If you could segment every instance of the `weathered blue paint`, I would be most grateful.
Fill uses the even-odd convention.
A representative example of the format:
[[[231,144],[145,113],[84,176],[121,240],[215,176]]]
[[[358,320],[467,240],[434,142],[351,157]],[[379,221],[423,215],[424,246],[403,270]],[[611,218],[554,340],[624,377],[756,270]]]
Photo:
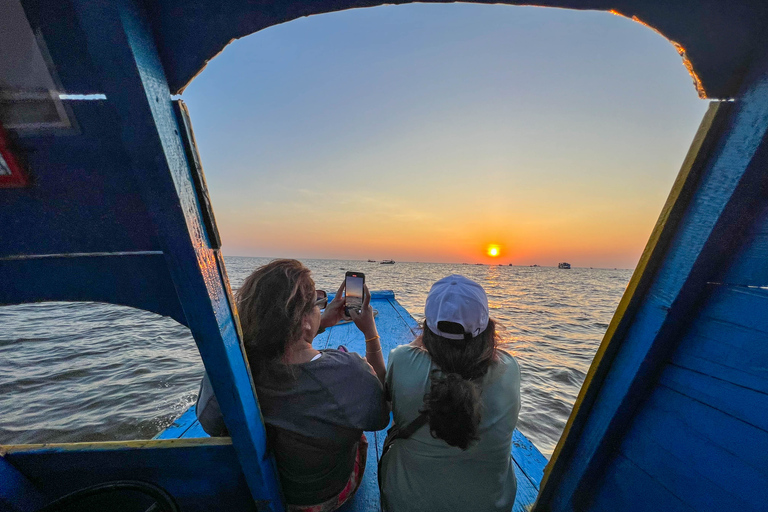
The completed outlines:
[[[41,135],[20,137],[17,142],[29,169],[32,187],[19,189],[0,189],[0,215],[7,220],[0,225],[0,256],[47,254],[136,252],[161,250],[156,234],[125,155],[110,101],[83,101],[70,106],[77,121],[79,134],[65,136]]]
[[[153,439],[168,439],[187,438],[192,437],[185,434],[196,424],[198,424],[196,412],[196,406],[194,405],[178,418],[168,427],[156,435]]]
[[[546,466],[547,460],[529,439],[526,438],[519,430],[515,430],[512,441],[513,445],[512,452],[516,463],[520,469],[536,488],[537,492],[540,485],[543,474],[544,467]]]
[[[695,512],[695,509],[685,504],[663,486],[658,486],[659,482],[650,476],[631,461],[619,454],[611,462],[606,471],[605,482],[603,486],[593,490],[589,495],[594,500],[588,510],[604,512],[616,512],[620,510],[629,510],[639,512]],[[714,510],[708,508],[704,510]]]
[[[9,462],[0,454],[0,510],[11,512],[33,512],[39,509],[49,501],[35,486],[32,482]]]
[[[755,438],[756,432],[749,432],[743,428],[732,430],[722,430],[711,427],[734,427],[740,422],[712,408],[702,414],[701,403],[663,386],[656,390],[646,406],[641,409],[620,448],[620,453],[657,481],[655,486],[645,487],[649,495],[662,486],[684,503],[695,510],[765,510],[765,491],[768,487],[768,477],[764,463],[754,465],[747,463],[740,453],[747,449],[756,449],[759,445],[750,447],[743,445]],[[751,436],[745,439],[731,439],[735,431]],[[616,503],[616,508],[621,509],[623,505]]]
[[[8,453],[6,459],[32,481],[44,483],[46,494],[51,500],[69,493],[98,483],[119,480],[142,480],[155,483],[170,493],[183,511],[209,512],[213,510],[242,511],[254,511],[254,504],[233,447],[229,440],[212,439],[193,444],[186,440],[173,441],[146,441],[138,445],[126,443],[97,443],[73,449],[72,445],[59,447],[55,445],[29,448]]]

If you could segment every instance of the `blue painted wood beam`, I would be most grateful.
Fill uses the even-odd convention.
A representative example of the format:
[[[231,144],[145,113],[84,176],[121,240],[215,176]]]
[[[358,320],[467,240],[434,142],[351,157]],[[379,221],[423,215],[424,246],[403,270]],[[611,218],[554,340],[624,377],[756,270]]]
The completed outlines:
[[[78,301],[101,302],[132,307],[171,317],[183,325],[188,324],[172,283],[164,254],[160,250],[128,253],[104,253],[31,255],[0,258],[0,304],[5,305],[49,301]]]
[[[0,450],[0,489],[0,510],[11,512],[32,512],[40,509],[49,500],[35,487],[33,483],[5,458],[4,453]]]
[[[567,510],[588,508],[598,479],[621,441],[638,405],[656,384],[665,363],[694,318],[697,310],[708,296],[707,283],[721,278],[728,260],[754,219],[765,208],[768,195],[768,77],[768,52],[755,64],[738,99],[728,113],[723,130],[708,131],[716,137],[695,150],[681,172],[683,183],[674,189],[641,262],[593,363],[563,437],[559,443],[547,472],[535,510]]]
[[[99,72],[102,87],[114,112],[114,122],[120,127],[126,160],[130,163],[156,231],[188,323],[217,396],[240,463],[255,501],[261,509],[278,511],[283,509],[274,463],[267,455],[266,436],[242,345],[221,255],[212,249],[206,231],[165,76],[142,6],[132,0],[73,0],[73,6],[87,41],[88,53]]]
[[[31,481],[37,483],[51,500],[99,483],[105,483],[123,480],[140,480],[154,483],[169,492],[182,512],[254,512],[254,503],[243,475],[230,438],[208,438],[204,439],[187,439],[124,441],[7,446],[6,460]],[[74,510],[107,510],[100,507],[84,507]],[[0,503],[0,510],[6,511]]]
[[[697,73],[696,84],[701,94],[705,90],[711,98],[731,98],[738,90],[753,48],[762,41],[768,10],[766,3],[758,0],[734,2],[686,0],[676,2],[640,0],[469,0],[468,3],[523,5],[574,9],[611,11],[635,18],[678,44],[677,49],[684,53],[688,63]],[[152,14],[157,39],[173,92],[179,92],[231,41],[269,27],[306,16],[350,9],[391,4],[408,4],[412,0],[323,0],[305,1],[283,0],[155,0],[146,2]],[[450,3],[452,0],[421,0],[425,3]]]

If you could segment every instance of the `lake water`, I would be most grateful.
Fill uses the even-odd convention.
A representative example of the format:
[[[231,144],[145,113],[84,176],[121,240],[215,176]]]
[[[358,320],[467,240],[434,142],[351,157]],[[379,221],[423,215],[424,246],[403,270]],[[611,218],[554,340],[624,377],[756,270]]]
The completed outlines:
[[[124,307],[90,303],[44,303],[0,308],[0,361],[4,362],[0,378],[0,444],[148,439],[163,429],[194,402],[203,367],[188,329],[167,318]],[[506,328],[500,334],[520,364],[522,373],[522,408],[517,426],[549,458],[560,436],[590,364],[631,275],[631,270],[571,269],[420,263],[398,263],[394,265],[340,260],[305,260],[319,288],[335,291],[343,279],[345,270],[364,271],[370,290],[393,289],[398,300],[417,320],[422,320],[424,302],[431,284],[440,278],[458,272],[482,284],[488,295],[492,315]],[[254,268],[271,260],[264,258],[226,257],[225,261],[233,288],[237,288]]]

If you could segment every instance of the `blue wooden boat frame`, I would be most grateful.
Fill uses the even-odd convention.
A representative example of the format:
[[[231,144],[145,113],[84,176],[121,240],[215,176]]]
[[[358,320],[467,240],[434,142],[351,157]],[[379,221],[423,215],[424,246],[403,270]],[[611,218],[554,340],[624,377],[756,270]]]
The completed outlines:
[[[80,0],[11,0],[8,14],[20,12],[31,46],[44,48],[52,79],[62,93],[96,95],[92,101],[69,101],[61,112],[69,118],[62,131],[9,130],[9,149],[23,168],[27,186],[0,189],[0,305],[44,301],[96,301],[126,305],[168,316],[190,328],[221,406],[232,439],[163,439],[129,442],[0,448],[0,508],[28,512],[72,489],[117,476],[139,475],[168,489],[184,510],[231,509],[284,509],[241,339],[212,209],[186,107],[173,97],[232,39],[305,15],[383,4],[375,0],[268,1]],[[542,479],[534,510],[766,510],[765,490],[768,486],[768,374],[768,269],[768,45],[768,3],[756,0],[669,3],[662,0],[556,0],[533,2],[542,6],[608,10],[638,19],[675,43],[701,96],[723,100],[711,104],[646,249],[597,354],[562,437]],[[534,485],[537,469],[518,467]],[[11,50],[0,48],[0,57],[13,57]]]

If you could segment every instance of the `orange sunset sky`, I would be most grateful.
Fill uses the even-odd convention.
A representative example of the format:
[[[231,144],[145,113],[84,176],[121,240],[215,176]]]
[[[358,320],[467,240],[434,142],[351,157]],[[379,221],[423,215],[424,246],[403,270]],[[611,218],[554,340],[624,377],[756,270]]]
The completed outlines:
[[[189,105],[226,255],[311,258],[554,265],[563,260],[579,266],[632,268],[636,265],[706,108],[672,44],[647,27],[608,13],[491,5],[410,5],[360,9],[305,18],[259,32],[229,45],[181,96]],[[486,254],[489,243],[500,247],[497,259]]]

